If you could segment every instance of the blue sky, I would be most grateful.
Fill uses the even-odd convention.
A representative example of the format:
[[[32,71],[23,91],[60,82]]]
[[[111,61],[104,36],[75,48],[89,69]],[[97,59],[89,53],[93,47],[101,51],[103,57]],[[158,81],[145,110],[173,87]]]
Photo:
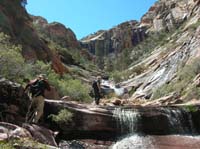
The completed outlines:
[[[123,22],[131,20],[140,20],[141,16],[147,12],[150,6],[154,4],[156,0],[28,0],[28,4],[26,7],[28,12],[33,15],[45,17],[50,23],[54,21],[59,22],[72,29],[76,35],[77,38],[79,39],[97,31],[101,29],[109,29]]]

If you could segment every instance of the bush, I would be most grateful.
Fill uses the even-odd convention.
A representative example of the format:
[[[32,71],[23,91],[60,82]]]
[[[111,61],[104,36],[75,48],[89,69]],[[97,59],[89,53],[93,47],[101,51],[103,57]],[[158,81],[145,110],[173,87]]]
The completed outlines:
[[[39,74],[46,74],[51,85],[52,85],[59,91],[60,95],[66,95],[70,96],[73,100],[75,100],[83,102],[87,102],[91,101],[91,99],[88,93],[89,93],[89,87],[82,83],[81,81],[73,79],[72,78],[71,76],[67,75],[61,77],[53,71],[51,67],[51,63],[45,63],[41,61],[36,61],[35,63],[29,64],[25,63],[25,61],[21,54],[21,46],[17,46],[12,44],[9,40],[10,40],[9,36],[6,35],[2,33],[0,33],[0,75],[8,79],[22,84],[24,79],[30,79],[30,80],[34,78]]]
[[[11,142],[1,141],[0,142],[0,148],[3,149],[15,149],[15,148]]]
[[[73,115],[70,111],[66,109],[63,109],[59,111],[58,115],[54,115],[54,114],[49,115],[49,118],[53,119],[51,120],[57,123],[58,124],[66,123],[64,124],[71,122],[72,120]]]
[[[35,64],[29,67],[31,72],[29,72],[29,76],[31,76],[33,77],[39,74],[46,74],[49,82],[52,85],[56,88],[61,96],[65,96],[65,95],[69,96],[74,100],[82,102],[90,102],[91,100],[91,98],[88,93],[89,93],[89,87],[81,82],[82,81],[74,79],[69,75],[67,74],[63,76],[62,77],[55,73],[51,68],[51,64],[49,63],[45,64],[45,63],[41,61],[37,61]]]
[[[89,86],[86,85],[81,82],[82,81],[71,79],[64,79],[60,81],[59,82],[60,93],[63,95],[67,95],[71,97],[73,101],[74,100],[82,102],[89,102],[91,101],[91,97],[89,95]]]
[[[122,73],[119,71],[115,71],[110,74],[110,75],[113,79],[115,83],[117,83],[121,81],[122,81]]]
[[[15,81],[19,82],[22,80],[19,78],[24,78],[22,77],[26,75],[26,73],[24,70],[26,63],[25,65],[25,61],[21,54],[21,46],[17,46],[10,43],[9,40],[10,40],[9,36],[5,35],[4,33],[0,33],[0,68],[0,75],[7,78],[11,80],[15,80]]]

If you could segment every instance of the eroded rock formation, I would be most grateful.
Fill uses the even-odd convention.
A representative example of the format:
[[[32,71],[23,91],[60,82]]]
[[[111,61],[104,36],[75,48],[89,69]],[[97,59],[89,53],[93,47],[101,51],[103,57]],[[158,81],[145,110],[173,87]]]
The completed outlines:
[[[33,18],[33,23],[36,28],[38,31],[43,33],[49,38],[53,41],[59,44],[60,46],[65,47],[71,48],[75,48],[79,49],[80,47],[80,45],[77,39],[76,38],[75,34],[73,32],[70,28],[66,28],[63,24],[57,22],[49,23],[48,24],[47,20],[41,17],[37,16],[31,16],[32,20]]]
[[[110,53],[120,53],[123,49],[127,48],[131,48],[139,43],[145,39],[146,33],[145,34],[146,28],[144,27],[140,27],[138,22],[136,21],[130,21],[123,23],[107,31],[102,31],[104,30],[99,31],[94,34],[88,36],[82,39],[81,38],[81,43],[82,47],[87,48],[91,53],[96,54],[98,49],[99,50],[105,55],[107,55]]]

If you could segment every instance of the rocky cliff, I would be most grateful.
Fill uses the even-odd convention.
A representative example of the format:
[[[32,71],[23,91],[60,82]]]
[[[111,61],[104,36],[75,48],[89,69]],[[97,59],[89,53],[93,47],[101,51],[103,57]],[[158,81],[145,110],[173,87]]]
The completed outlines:
[[[48,24],[47,20],[41,17],[37,16],[31,16],[32,20],[33,18],[33,23],[37,30],[41,33],[41,32],[46,35],[47,38],[49,38],[63,47],[74,48],[80,49],[80,46],[78,40],[77,40],[75,35],[71,29],[70,28],[66,28],[63,24],[57,22],[49,23]]]
[[[91,53],[96,54],[98,49],[101,50],[104,55],[107,55],[114,52],[116,53],[120,53],[123,49],[128,48],[130,48],[136,45],[140,42],[143,41],[146,35],[145,30],[146,32],[146,27],[141,27],[139,23],[136,21],[127,21],[129,22],[125,22],[109,30],[105,31],[102,30],[97,32],[82,39],[81,40],[81,44],[83,47],[88,49]]]
[[[126,57],[129,58],[133,66],[126,71],[128,81],[121,83],[126,87],[133,92],[132,100],[139,98],[149,99],[155,97],[155,98],[174,92],[177,97],[184,96],[188,96],[194,86],[193,80],[199,72],[195,70],[195,73],[189,72],[193,75],[187,74],[191,77],[190,81],[182,78],[182,84],[180,78],[184,75],[182,69],[189,66],[194,67],[199,64],[194,64],[194,59],[199,59],[199,44],[200,40],[199,36],[200,32],[200,7],[199,9],[200,1],[198,0],[159,0],[154,4],[142,18],[140,22],[134,21],[125,22],[107,31],[99,31],[82,39],[81,41],[81,45],[86,48],[92,53],[102,57],[102,54],[99,55],[99,50],[104,56],[110,53],[114,53],[118,55],[122,52],[127,49],[129,53]],[[155,96],[157,90],[161,88],[159,96]],[[197,94],[199,88],[195,88],[196,92],[192,94]],[[123,59],[119,57],[121,62],[122,63]],[[185,86],[189,83],[190,87]],[[196,95],[190,98],[196,98]],[[140,51],[136,51],[138,47]]]
[[[135,21],[131,21],[125,22],[109,30],[101,30],[82,39],[81,40],[81,45],[86,48],[92,53],[98,56],[106,56],[110,53],[114,53],[118,55],[123,51],[127,49],[132,49],[141,43],[147,38],[151,38],[150,33],[155,32],[172,32],[178,28],[188,19],[193,15],[195,15],[196,11],[194,7],[194,3],[198,3],[198,1],[189,0],[172,0],[168,1],[164,0],[159,0],[152,6],[146,14],[142,17],[140,22]],[[102,54],[98,55],[100,50]],[[145,49],[142,50],[145,51]]]
[[[185,94],[193,84],[193,80],[198,73],[199,73],[197,68],[194,75],[192,69],[198,65],[193,62],[195,59],[199,60],[200,42],[200,6],[200,0],[181,0],[183,1],[175,0],[166,1],[164,0],[159,0],[155,5],[150,8],[148,13],[143,17],[141,21],[141,25],[149,26],[148,30],[155,31],[165,30],[169,33],[167,37],[168,37],[163,44],[157,46],[148,58],[145,59],[140,63],[134,66],[129,69],[130,71],[134,69],[139,66],[144,66],[145,70],[138,75],[129,77],[132,78],[122,84],[126,85],[130,87],[134,87],[135,92],[134,93],[132,99],[141,98],[152,98],[154,91],[163,86],[163,90],[160,90],[160,94],[166,92],[176,92],[178,96],[184,96]],[[190,80],[184,79],[183,75],[187,76],[191,76]],[[199,89],[194,87],[190,92]],[[190,98],[198,97],[194,96],[191,93]],[[185,67],[190,67],[191,68],[185,71]]]
[[[62,74],[67,71],[67,70],[62,63],[57,53],[53,52],[53,50],[48,47],[48,46],[42,38],[40,38],[33,25],[31,17],[29,15],[21,4],[21,0],[17,0],[13,2],[12,0],[2,0],[0,3],[0,32],[3,32],[11,36],[12,42],[18,44],[22,45],[22,54],[24,58],[28,61],[32,62],[37,60],[41,60],[45,62],[52,62],[52,66],[57,73]],[[52,28],[51,33],[55,33]]]

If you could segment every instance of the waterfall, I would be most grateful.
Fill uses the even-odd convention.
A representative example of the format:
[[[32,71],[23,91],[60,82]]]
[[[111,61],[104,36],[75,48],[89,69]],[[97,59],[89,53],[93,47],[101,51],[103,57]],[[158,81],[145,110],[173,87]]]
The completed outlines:
[[[172,107],[158,107],[160,108],[140,109],[136,109],[116,108],[113,113],[114,118],[116,119],[118,128],[121,130],[122,135],[127,134],[123,138],[115,143],[111,148],[114,149],[159,149],[165,146],[165,138],[168,139],[169,146],[174,143],[172,138],[178,138],[180,143],[182,139],[181,137],[184,136],[183,139],[189,139],[191,135],[198,134],[194,126],[191,112],[184,108]],[[159,134],[159,132],[161,136],[153,135],[154,133]],[[195,135],[192,139],[196,139]],[[158,143],[162,140],[162,144]],[[179,145],[181,144],[176,144]]]
[[[138,128],[138,121],[140,117],[140,116],[136,109],[129,109],[115,108],[114,112],[113,113],[114,118],[117,120],[117,126],[121,131],[121,133],[130,133],[128,134],[136,132]]]
[[[194,127],[193,120],[192,122],[192,117],[191,113],[183,109],[172,109],[162,108],[163,112],[164,112],[168,119],[171,131],[173,133],[175,132],[181,134],[194,134],[196,131]]]

